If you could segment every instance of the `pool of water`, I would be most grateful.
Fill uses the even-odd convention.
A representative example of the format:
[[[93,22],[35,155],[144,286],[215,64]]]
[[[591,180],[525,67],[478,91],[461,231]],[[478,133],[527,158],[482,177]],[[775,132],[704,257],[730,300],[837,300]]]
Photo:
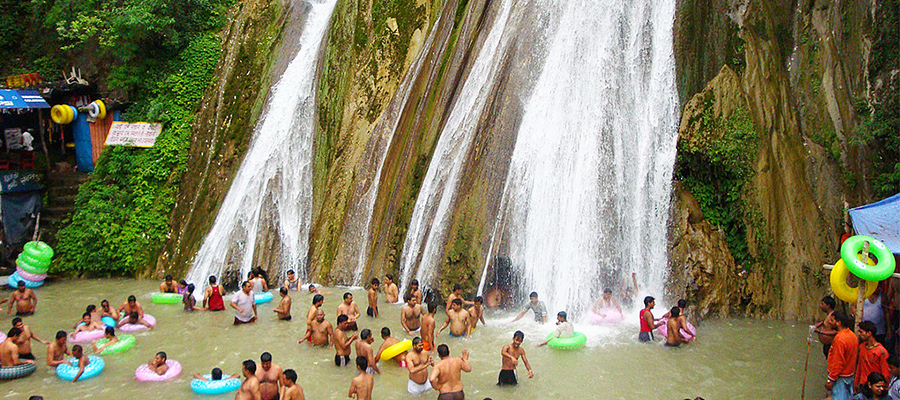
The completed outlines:
[[[446,331],[435,340],[449,345],[453,356],[468,348],[473,371],[463,377],[467,399],[524,399],[581,398],[600,399],[680,399],[701,396],[708,399],[800,398],[807,344],[807,325],[772,321],[730,319],[699,323],[699,341],[675,350],[656,344],[643,344],[636,342],[637,314],[618,327],[600,327],[576,322],[576,329],[588,334],[588,347],[573,352],[534,347],[552,329],[552,325],[537,325],[529,316],[511,324],[512,312],[487,310],[487,327],[481,327],[468,339],[449,338]],[[248,358],[257,361],[264,350],[273,354],[275,364],[296,370],[307,399],[344,399],[356,369],[334,367],[332,350],[296,344],[305,331],[304,317],[312,296],[305,292],[294,295],[293,322],[277,321],[273,312],[274,302],[257,307],[260,320],[257,324],[232,327],[232,311],[184,313],[179,305],[155,305],[149,298],[158,285],[158,281],[123,280],[75,280],[54,282],[36,290],[39,301],[37,314],[25,319],[39,338],[51,341],[57,330],[69,330],[88,306],[107,298],[115,307],[132,293],[159,322],[156,329],[136,334],[137,345],[126,353],[103,356],[107,367],[99,377],[76,383],[61,381],[45,363],[46,348],[36,341],[32,344],[40,366],[34,374],[24,379],[0,383],[3,399],[22,399],[38,393],[49,399],[152,399],[231,398],[235,395],[204,396],[193,393],[189,387],[191,373],[208,373],[211,368],[220,367],[227,373],[240,373],[240,362]],[[500,365],[500,351],[517,329],[526,333],[525,348],[536,375],[529,380],[520,362],[520,386],[499,388],[495,385]],[[185,371],[173,381],[154,383],[136,382],[133,370],[153,357],[157,351],[167,351],[169,358],[181,362]],[[374,399],[407,399],[413,397],[406,392],[407,372],[392,364],[381,367],[383,372],[375,378]],[[382,342],[377,332],[384,326],[390,327],[396,337],[405,338],[399,323],[400,305],[380,304],[381,318],[361,317],[359,326],[376,332],[375,350]],[[820,344],[814,342],[810,351],[807,398],[823,397],[824,365]],[[324,308],[327,318],[334,323],[335,310],[346,288],[328,288]],[[364,291],[352,288],[361,308],[366,308]],[[4,312],[1,317],[3,331],[9,330],[11,317]],[[433,392],[415,398],[436,398]],[[445,318],[439,311],[438,328]]]

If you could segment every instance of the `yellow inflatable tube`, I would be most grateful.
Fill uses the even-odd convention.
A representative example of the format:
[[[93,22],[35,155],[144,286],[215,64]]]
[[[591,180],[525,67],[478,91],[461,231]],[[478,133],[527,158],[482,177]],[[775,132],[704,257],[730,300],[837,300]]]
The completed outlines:
[[[380,360],[389,360],[404,352],[409,351],[412,347],[412,340],[404,340],[400,342],[391,346],[386,349],[381,353]]]
[[[850,303],[856,303],[858,295],[858,288],[852,288],[847,283],[847,278],[851,274],[841,258],[835,264],[830,274],[830,284],[835,296],[844,301]],[[874,281],[866,281],[866,290],[865,294],[867,298],[872,295],[878,286],[878,282]],[[869,259],[869,265],[874,265],[874,260]]]

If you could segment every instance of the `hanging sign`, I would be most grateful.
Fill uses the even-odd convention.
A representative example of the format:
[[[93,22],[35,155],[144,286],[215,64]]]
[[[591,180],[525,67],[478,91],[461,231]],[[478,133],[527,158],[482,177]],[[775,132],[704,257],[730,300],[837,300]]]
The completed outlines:
[[[162,124],[139,122],[132,123],[115,121],[112,124],[107,138],[105,143],[107,146],[114,145],[118,145],[138,147],[153,147],[155,141],[162,129]]]

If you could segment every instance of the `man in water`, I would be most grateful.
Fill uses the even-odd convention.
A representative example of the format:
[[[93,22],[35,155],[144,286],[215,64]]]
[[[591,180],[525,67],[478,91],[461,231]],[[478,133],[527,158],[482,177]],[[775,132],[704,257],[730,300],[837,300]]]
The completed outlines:
[[[196,373],[193,374],[193,378],[203,381],[217,381],[225,379],[235,379],[240,378],[240,375],[234,374],[235,375],[223,376],[223,371],[219,368],[213,368],[210,375],[211,379],[206,379],[203,375]]]
[[[407,334],[411,334],[418,331],[421,325],[422,308],[420,304],[415,303],[415,299],[410,292],[403,297],[406,304],[402,307],[401,314],[401,325]]]
[[[105,299],[101,301],[101,317],[111,317],[114,321],[118,321],[120,316],[119,312],[115,309],[110,306],[109,301]]]
[[[13,291],[9,299],[10,305],[7,311],[8,314],[11,314],[13,307],[15,303],[16,313],[17,316],[24,316],[33,315],[36,308],[37,299],[33,291],[25,287],[25,282],[20,280],[17,284],[17,289]]]
[[[275,312],[279,320],[286,321],[290,321],[292,317],[291,316],[291,308],[292,300],[288,293],[287,287],[281,287],[279,292],[282,297],[277,307],[272,310]]]
[[[564,311],[560,311],[557,316],[557,327],[548,339],[538,345],[538,347],[544,346],[549,343],[552,339],[557,338],[570,338],[574,336],[574,328],[572,324],[567,321],[567,313]]]
[[[349,328],[348,316],[344,315],[337,316],[337,329],[334,329],[333,333],[332,342],[336,353],[334,361],[336,366],[342,367],[350,364],[351,345],[357,338],[356,333],[348,338],[346,332]]]
[[[819,304],[819,308],[825,313],[825,318],[815,326],[814,332],[818,334],[818,337],[823,346],[823,353],[827,359],[827,357],[831,344],[836,334],[833,326],[831,326],[830,321],[836,305],[835,299],[827,295],[822,298]]]
[[[48,366],[55,367],[61,364],[73,365],[64,357],[67,355],[71,355],[67,347],[67,333],[61,330],[56,333],[55,341],[50,343],[47,350],[47,359],[46,363]]]
[[[670,317],[667,321],[667,336],[665,345],[669,347],[677,347],[684,343],[688,343],[691,341],[684,338],[681,333],[682,329],[688,330],[686,324],[683,319],[680,318],[681,309],[676,306],[671,309],[669,313]]]
[[[679,299],[676,306],[679,310],[679,314],[677,317],[673,317],[671,311],[670,311],[663,315],[661,319],[667,319],[677,318],[682,326],[683,330],[692,336],[691,340],[695,340],[697,336],[696,334],[688,325],[686,317],[687,309],[687,301],[684,299]]]
[[[255,375],[257,369],[254,360],[245,360],[242,364],[242,374],[245,378],[245,380],[241,385],[235,397],[235,400],[261,400],[260,387],[260,383],[258,379]]]
[[[462,305],[467,306],[474,305],[474,302],[468,301],[463,298],[463,290],[461,284],[455,284],[453,288],[453,292],[448,296],[446,306],[446,310],[444,311],[449,311],[451,307],[454,300],[459,299],[462,303]]]
[[[377,278],[373,278],[370,283],[370,287],[368,290],[367,296],[368,304],[366,314],[370,317],[379,317],[378,306],[377,293],[380,283]]]
[[[171,275],[166,275],[164,281],[160,284],[159,288],[161,293],[177,293],[178,288],[176,283]]]
[[[532,310],[534,313],[534,318],[536,322],[542,323],[546,323],[547,317],[547,308],[543,301],[539,301],[537,292],[531,292],[529,296],[529,303],[525,307],[521,313],[517,315],[518,316],[511,321],[515,322],[522,318],[528,310]]]
[[[385,274],[385,281],[384,292],[386,296],[386,301],[392,304],[397,302],[399,298],[399,289],[393,281],[393,274]]]
[[[284,371],[281,378],[282,388],[280,400],[305,400],[305,398],[302,387],[296,383],[297,378],[297,374],[292,368]]]
[[[315,285],[311,284],[310,284],[308,288],[308,290],[310,293],[311,294],[324,294],[324,292],[316,287]]]
[[[105,350],[108,347],[120,341],[119,340],[115,333],[115,328],[107,326],[104,333],[104,338],[108,341],[99,347],[97,345],[98,340],[92,341],[92,346],[94,354],[98,354]]]
[[[462,309],[462,300],[458,298],[453,300],[450,307],[447,312],[447,319],[438,332],[439,335],[449,324],[450,328],[450,335],[454,337],[460,337],[467,336],[469,331],[468,324],[469,313]]]
[[[636,276],[636,272],[631,274],[632,285],[630,286],[626,285],[622,292],[622,304],[625,308],[632,309],[634,301],[634,297],[638,290],[638,286]]]
[[[78,364],[78,371],[74,378],[73,378],[72,382],[76,382],[83,374],[86,367],[90,364],[90,360],[83,352],[82,346],[78,345],[74,345],[72,349],[72,356],[77,360]]]
[[[486,325],[483,315],[484,309],[482,305],[483,303],[483,298],[480,296],[476,296],[474,300],[474,305],[468,311],[468,327],[469,333],[475,330],[476,326],[479,321],[484,325]]]
[[[104,325],[98,322],[93,320],[89,312],[85,312],[82,316],[82,324],[77,325],[75,329],[71,334],[71,337],[75,338],[74,337],[78,332],[104,329]]]
[[[461,357],[449,357],[449,348],[446,344],[442,344],[437,347],[437,353],[442,360],[435,364],[429,378],[432,387],[440,393],[437,400],[465,400],[463,384],[461,380],[461,371],[467,372],[471,372],[472,368],[468,360],[469,354],[467,349],[462,350]]]
[[[152,325],[147,321],[143,318],[139,316],[138,312],[134,311],[117,323],[115,327],[120,327],[124,325],[129,324],[137,325],[139,324],[144,326],[149,329],[153,329],[153,325]],[[105,325],[99,323],[98,329],[104,329]]]
[[[409,394],[420,394],[429,391],[431,387],[428,381],[428,367],[433,365],[433,361],[430,352],[424,350],[424,345],[421,337],[415,337],[412,342],[412,349],[407,354],[405,358],[407,368],[409,372],[409,378],[407,386]]]
[[[370,374],[366,372],[369,367],[366,357],[356,357],[356,364],[359,372],[358,376],[352,379],[350,388],[348,393],[348,397],[358,400],[370,400],[374,385],[374,377]]]
[[[49,345],[51,343],[38,338],[34,335],[29,326],[25,325],[21,317],[15,317],[12,321],[12,327],[20,329],[22,332],[17,342],[19,357],[21,359],[35,360],[31,347],[31,340],[35,340],[45,345]]]
[[[501,350],[501,368],[498,379],[498,385],[518,385],[516,371],[519,357],[521,357],[528,372],[528,377],[533,379],[533,372],[525,354],[525,350],[521,346],[524,339],[524,333],[521,331],[516,331],[513,336],[513,340],[511,344],[505,345]]]
[[[135,295],[130,295],[125,302],[121,304],[117,311],[126,315],[128,315],[133,312],[137,312],[140,318],[143,318],[144,312],[142,305],[137,301]]]
[[[592,311],[598,315],[605,316],[614,311],[623,316],[624,316],[620,305],[612,295],[612,291],[609,287],[603,290],[603,295],[593,304]]]
[[[221,285],[217,284],[217,280],[215,276],[210,276],[208,280],[209,286],[205,289],[203,303],[203,308],[207,309],[210,311],[224,311],[224,301],[222,296],[225,292],[224,288]]]
[[[287,270],[287,276],[283,284],[284,289],[285,287],[289,291],[299,291],[300,284],[300,280],[295,274],[294,270]]]
[[[640,327],[639,340],[642,342],[651,342],[653,340],[653,330],[664,323],[654,319],[654,317],[651,310],[655,307],[655,299],[651,296],[646,296],[644,299],[645,308],[640,311]]]
[[[301,343],[305,340],[309,340],[310,343],[316,346],[328,346],[330,339],[334,334],[333,328],[330,322],[326,320],[324,311],[318,310],[315,318],[308,329],[305,337],[297,343]]]
[[[420,333],[423,341],[424,349],[430,352],[434,347],[434,330],[436,325],[435,318],[435,314],[438,307],[437,304],[431,303],[428,307],[427,313],[422,316],[421,329]]]
[[[253,293],[251,292],[253,285],[248,281],[244,281],[242,284],[242,290],[236,293],[232,298],[230,305],[236,311],[233,324],[238,325],[252,323],[257,320],[257,310]]]
[[[383,352],[388,348],[400,342],[400,340],[391,336],[391,330],[387,327],[383,327],[380,332],[383,342],[379,349],[377,354],[374,359],[379,361]],[[402,352],[392,359],[402,366],[403,361],[405,361],[405,357],[408,352]]]
[[[841,311],[836,309],[832,315],[832,324],[837,332],[827,358],[827,379],[825,385],[825,389],[831,392],[831,399],[836,400],[847,400],[851,398],[853,382],[857,364],[857,357],[859,342],[857,337],[850,329],[853,325],[853,318]]]
[[[34,363],[34,360],[20,360],[17,343],[20,338],[22,332],[21,329],[13,327],[8,331],[6,340],[0,343],[0,367],[9,367],[29,363]]]
[[[168,371],[167,356],[165,352],[161,351],[156,353],[155,357],[147,363],[149,369],[158,375],[164,375]]]
[[[315,294],[312,300],[312,303],[308,310],[307,315],[307,328],[310,329],[313,322],[316,318],[317,313],[324,302],[324,297],[320,294]]]
[[[419,283],[417,279],[413,279],[410,283],[410,287],[408,292],[412,294],[415,299],[417,304],[423,304],[423,295],[419,287]]]
[[[283,371],[283,368],[272,362],[272,355],[267,352],[263,352],[260,358],[260,368],[256,370],[255,375],[259,381],[259,387],[261,400],[278,400],[280,390],[279,385]]]
[[[356,353],[357,357],[364,357],[367,359],[368,365],[366,372],[373,375],[376,373],[381,374],[376,364],[376,359],[371,345],[374,341],[370,329],[363,329],[360,333],[359,339],[356,343]]]
[[[346,315],[348,318],[348,330],[357,331],[357,322],[356,322],[360,315],[359,309],[357,303],[353,300],[353,296],[349,291],[343,294],[343,301],[337,308],[337,316]]]

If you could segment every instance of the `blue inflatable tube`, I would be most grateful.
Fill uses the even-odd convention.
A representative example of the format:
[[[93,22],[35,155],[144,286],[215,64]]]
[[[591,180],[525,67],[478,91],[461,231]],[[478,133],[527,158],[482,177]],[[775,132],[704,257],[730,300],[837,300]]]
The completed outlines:
[[[26,288],[37,288],[43,285],[45,281],[38,281],[38,282],[27,280],[21,277],[18,273],[19,272],[15,272],[9,276],[7,280],[8,285],[13,288],[17,288],[18,282],[21,281],[25,282]]]
[[[212,380],[211,374],[205,374],[203,377],[211,380],[207,381],[197,379],[193,379],[190,385],[193,391],[199,394],[211,394],[209,395],[228,393],[239,389],[241,385],[241,380],[237,378],[224,379],[220,380]]]
[[[107,327],[111,327],[115,328],[116,324],[116,321],[112,318],[108,316],[105,316],[101,318],[101,320]]]
[[[271,292],[264,292],[262,293],[254,296],[255,302],[255,304],[260,304],[267,303],[273,300],[273,293]]]
[[[98,375],[102,372],[105,366],[103,359],[97,356],[92,355],[88,356],[90,363],[85,368],[83,374],[79,377],[78,381],[82,381]],[[79,370],[76,358],[69,358],[68,361],[74,365],[59,364],[56,371],[58,377],[67,381],[72,381],[78,373]]]

